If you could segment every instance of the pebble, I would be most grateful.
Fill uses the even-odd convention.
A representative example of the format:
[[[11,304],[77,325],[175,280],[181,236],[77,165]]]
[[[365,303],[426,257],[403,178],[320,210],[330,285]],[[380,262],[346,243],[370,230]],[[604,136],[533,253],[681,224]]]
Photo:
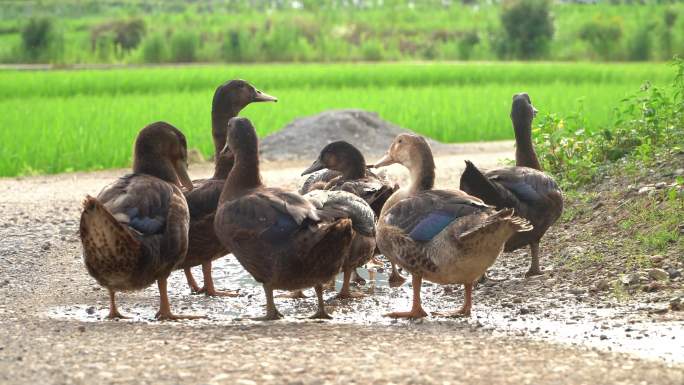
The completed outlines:
[[[48,251],[49,250],[51,246],[50,242],[46,242],[42,245],[41,249],[44,251]]]
[[[599,340],[607,340],[608,338],[605,334],[601,334],[599,338],[601,339]]]
[[[86,308],[86,313],[90,315],[94,314],[95,312],[95,308],[93,306]]]
[[[640,187],[638,191],[638,194],[646,194],[650,192],[655,190],[655,186],[648,185],[646,186]]]
[[[648,271],[648,275],[651,279],[660,281],[661,280],[666,280],[670,277],[669,276],[668,272],[663,269],[659,268],[653,268],[649,270]]]
[[[610,282],[606,279],[602,279],[598,281],[597,281],[595,285],[596,290],[600,291],[604,291],[609,289],[610,285]]]
[[[667,183],[665,182],[659,182],[657,183],[656,183],[654,187],[657,189],[662,189],[666,187],[667,187]]]
[[[671,279],[674,279],[680,277],[681,275],[681,271],[675,268],[670,268],[666,270],[669,275],[670,280]]]
[[[671,299],[670,298],[669,305],[671,310],[675,311],[679,311],[684,310],[684,305],[682,302],[682,298],[680,297],[675,297]]]
[[[568,291],[572,294],[575,295],[581,295],[585,293],[587,291],[581,288],[572,288]]]
[[[662,255],[653,255],[649,257],[649,258],[652,264],[657,265],[661,264],[664,258]]]

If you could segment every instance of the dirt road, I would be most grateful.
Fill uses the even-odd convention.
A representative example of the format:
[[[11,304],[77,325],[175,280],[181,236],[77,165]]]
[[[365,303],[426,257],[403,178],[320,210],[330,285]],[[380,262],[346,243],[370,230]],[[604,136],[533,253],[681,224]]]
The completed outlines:
[[[170,279],[172,307],[178,312],[208,314],[209,320],[178,322],[153,322],[158,300],[156,288],[119,295],[121,311],[134,316],[133,321],[105,321],[107,295],[84,270],[76,234],[81,200],[85,194],[95,194],[123,170],[0,180],[0,384],[122,383],[331,384],[367,383],[574,384],[683,384],[684,364],[680,351],[684,338],[682,321],[667,317],[645,320],[627,308],[595,301],[583,293],[573,295],[548,265],[545,276],[527,281],[520,278],[527,262],[524,253],[500,258],[494,272],[509,279],[480,288],[475,295],[474,316],[467,320],[427,319],[415,322],[385,320],[380,314],[409,304],[409,288],[388,289],[383,283],[384,272],[377,272],[378,281],[361,289],[375,293],[356,303],[329,302],[335,321],[315,322],[303,319],[314,309],[314,300],[278,300],[278,306],[287,318],[277,322],[257,323],[244,318],[263,312],[263,293],[230,257],[217,262],[216,281],[219,288],[241,288],[241,297],[218,299],[190,295],[179,271]],[[438,157],[438,186],[457,186],[463,158],[469,158],[486,168],[513,154],[511,142],[461,147],[461,154]],[[460,306],[462,289],[426,284],[423,290],[427,309]],[[263,164],[266,183],[294,187],[304,163]],[[190,167],[195,178],[211,173],[209,165]],[[388,170],[401,180],[407,175],[400,167]],[[624,339],[626,325],[637,338]]]

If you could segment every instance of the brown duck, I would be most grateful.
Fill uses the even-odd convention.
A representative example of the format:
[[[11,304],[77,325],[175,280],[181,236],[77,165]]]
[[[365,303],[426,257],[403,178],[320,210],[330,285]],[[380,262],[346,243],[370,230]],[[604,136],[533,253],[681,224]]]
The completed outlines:
[[[329,281],[341,268],[350,246],[352,235],[352,221],[346,213],[316,208],[312,203],[296,193],[265,186],[262,181],[259,169],[258,140],[254,128],[249,120],[235,117],[229,122],[227,144],[223,151],[234,156],[235,163],[227,179],[219,200],[219,206],[215,218],[215,231],[222,244],[233,253],[242,266],[264,287],[267,303],[267,315],[261,319],[271,320],[283,317],[276,309],[273,299],[273,289],[294,290],[315,286],[319,308],[314,318],[330,318],[324,309],[322,284]]]
[[[509,239],[505,246],[505,251],[512,251],[529,245],[531,252],[531,263],[526,277],[542,274],[539,262],[539,242],[550,226],[560,217],[563,209],[563,197],[560,189],[552,177],[542,171],[532,143],[531,132],[532,122],[537,112],[526,93],[514,94],[511,113],[516,141],[516,166],[499,168],[482,173],[472,162],[466,160],[466,168],[460,179],[460,189],[483,200],[487,204],[494,206],[498,209],[511,208],[515,210],[516,214],[526,219],[534,226],[534,231],[518,233]]]
[[[189,210],[179,185],[192,189],[192,184],[187,174],[187,158],[186,139],[178,129],[164,122],[156,122],[142,129],[135,141],[133,173],[124,176],[105,188],[96,198],[89,196],[84,200],[80,224],[80,234],[86,268],[99,284],[107,288],[110,296],[110,310],[108,318],[125,318],[118,311],[115,300],[115,292],[120,291],[140,290],[157,281],[160,295],[160,306],[157,319],[197,318],[193,316],[179,316],[171,313],[167,292],[167,277],[185,257],[188,245]]]
[[[183,263],[179,267],[184,269],[188,284],[193,293],[204,293],[208,296],[234,296],[238,293],[227,291],[219,291],[215,289],[212,276],[212,261],[230,253],[220,242],[214,232],[213,223],[219,197],[225,181],[233,165],[232,157],[221,156],[220,151],[225,146],[227,125],[228,121],[249,104],[255,102],[276,102],[277,98],[261,92],[244,80],[232,80],[218,87],[215,92],[212,104],[212,134],[215,150],[215,168],[213,176],[207,179],[193,181],[194,189],[185,193],[190,212],[189,246],[187,255]],[[191,272],[191,267],[202,265],[204,287],[199,288]]]
[[[338,141],[327,144],[321,151],[317,159],[301,175],[311,175],[304,182],[299,192],[303,194],[316,189],[347,191],[364,199],[371,207],[377,219],[383,206],[389,197],[400,187],[396,184],[392,184],[386,179],[379,177],[368,169],[364,156],[356,147],[345,141]],[[389,278],[390,286],[399,286],[406,280],[398,272],[394,263],[391,263],[392,271]]]
[[[470,315],[472,303],[471,299],[473,282],[481,276],[503,250],[504,243],[517,232],[529,231],[531,227],[526,220],[514,216],[511,209],[497,211],[480,200],[459,190],[434,190],[435,166],[430,147],[424,138],[409,134],[401,134],[395,138],[386,156],[377,163],[376,167],[399,163],[408,168],[411,175],[411,183],[408,188],[400,189],[392,195],[383,207],[377,227],[377,244],[381,251],[392,260],[412,273],[413,303],[411,311],[389,313],[390,317],[419,318],[427,316],[421,305],[420,292],[423,278],[441,285],[459,283],[465,285],[465,303],[459,311],[434,314],[450,316]]]

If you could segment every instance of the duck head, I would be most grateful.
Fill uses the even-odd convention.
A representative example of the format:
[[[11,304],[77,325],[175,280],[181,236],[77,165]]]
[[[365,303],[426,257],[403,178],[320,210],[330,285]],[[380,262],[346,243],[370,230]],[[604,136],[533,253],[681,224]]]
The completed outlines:
[[[345,178],[352,179],[361,178],[365,176],[366,170],[366,162],[361,152],[356,147],[345,141],[338,141],[327,144],[321,151],[317,159],[300,175],[306,175],[325,168],[341,172]]]
[[[212,113],[220,112],[231,113],[235,115],[249,104],[256,102],[275,102],[279,101],[276,97],[269,95],[257,89],[245,80],[236,79],[225,83],[216,88],[212,104]]]
[[[394,140],[384,157],[373,166],[377,168],[397,163],[401,164],[410,169],[415,164],[418,159],[422,159],[427,157],[432,158],[432,153],[429,145],[423,137],[412,134],[399,134]]]
[[[523,92],[523,93],[514,94],[510,116],[514,123],[517,122],[528,125],[531,125],[532,120],[537,116],[538,110],[532,105],[531,100],[528,94]]]
[[[410,134],[400,134],[394,140],[384,157],[377,162],[373,167],[378,168],[398,163],[409,169],[411,176],[411,182],[410,191],[416,191],[428,190],[434,187],[435,171],[434,159],[428,142],[421,136]]]
[[[187,172],[187,144],[186,139],[182,132],[170,124],[163,122],[155,122],[142,129],[138,135],[135,143],[133,171],[137,173],[142,173],[155,176],[166,181],[191,190],[193,186]]]

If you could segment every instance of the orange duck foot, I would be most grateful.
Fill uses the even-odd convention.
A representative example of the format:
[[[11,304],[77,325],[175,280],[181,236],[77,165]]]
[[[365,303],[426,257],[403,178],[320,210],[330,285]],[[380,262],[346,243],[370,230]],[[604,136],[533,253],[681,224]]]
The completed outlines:
[[[390,288],[391,287],[398,287],[402,285],[403,285],[406,280],[401,274],[397,272],[393,272],[389,277],[388,280]]]
[[[170,312],[156,312],[155,318],[160,321],[169,321],[186,320],[199,319],[203,319],[207,318],[206,316],[194,315],[176,315]]]
[[[337,294],[335,298],[338,299],[353,299],[362,298],[366,296],[364,293],[348,290],[346,291],[342,291]]]
[[[411,311],[405,312],[395,312],[389,313],[385,315],[386,317],[395,318],[419,319],[426,317],[428,314],[421,308],[417,309],[412,309]]]
[[[111,320],[118,319],[130,319],[131,317],[121,315],[118,310],[110,310],[110,311],[106,318]]]
[[[273,312],[269,311],[265,316],[252,318],[252,320],[259,321],[272,321],[282,319],[284,316],[276,310],[277,311]]]
[[[471,310],[462,308],[458,310],[448,311],[438,311],[430,313],[434,316],[441,317],[453,318],[468,317],[471,315]]]
[[[279,294],[274,297],[278,298],[282,298],[301,299],[308,298],[308,296],[306,296],[302,290],[295,290],[297,291],[288,292],[290,293]]]
[[[319,309],[316,313],[309,317],[311,319],[332,319],[332,318],[325,310],[321,309]]]
[[[224,290],[226,291],[221,291],[213,289],[208,289],[205,287],[203,287],[196,292],[196,294],[200,294],[204,293],[207,296],[212,297],[216,296],[235,297],[239,296],[239,290],[234,291]]]
[[[525,273],[525,277],[528,278],[534,276],[542,275],[544,273],[540,270],[542,269],[537,268],[535,269],[531,268]]]

